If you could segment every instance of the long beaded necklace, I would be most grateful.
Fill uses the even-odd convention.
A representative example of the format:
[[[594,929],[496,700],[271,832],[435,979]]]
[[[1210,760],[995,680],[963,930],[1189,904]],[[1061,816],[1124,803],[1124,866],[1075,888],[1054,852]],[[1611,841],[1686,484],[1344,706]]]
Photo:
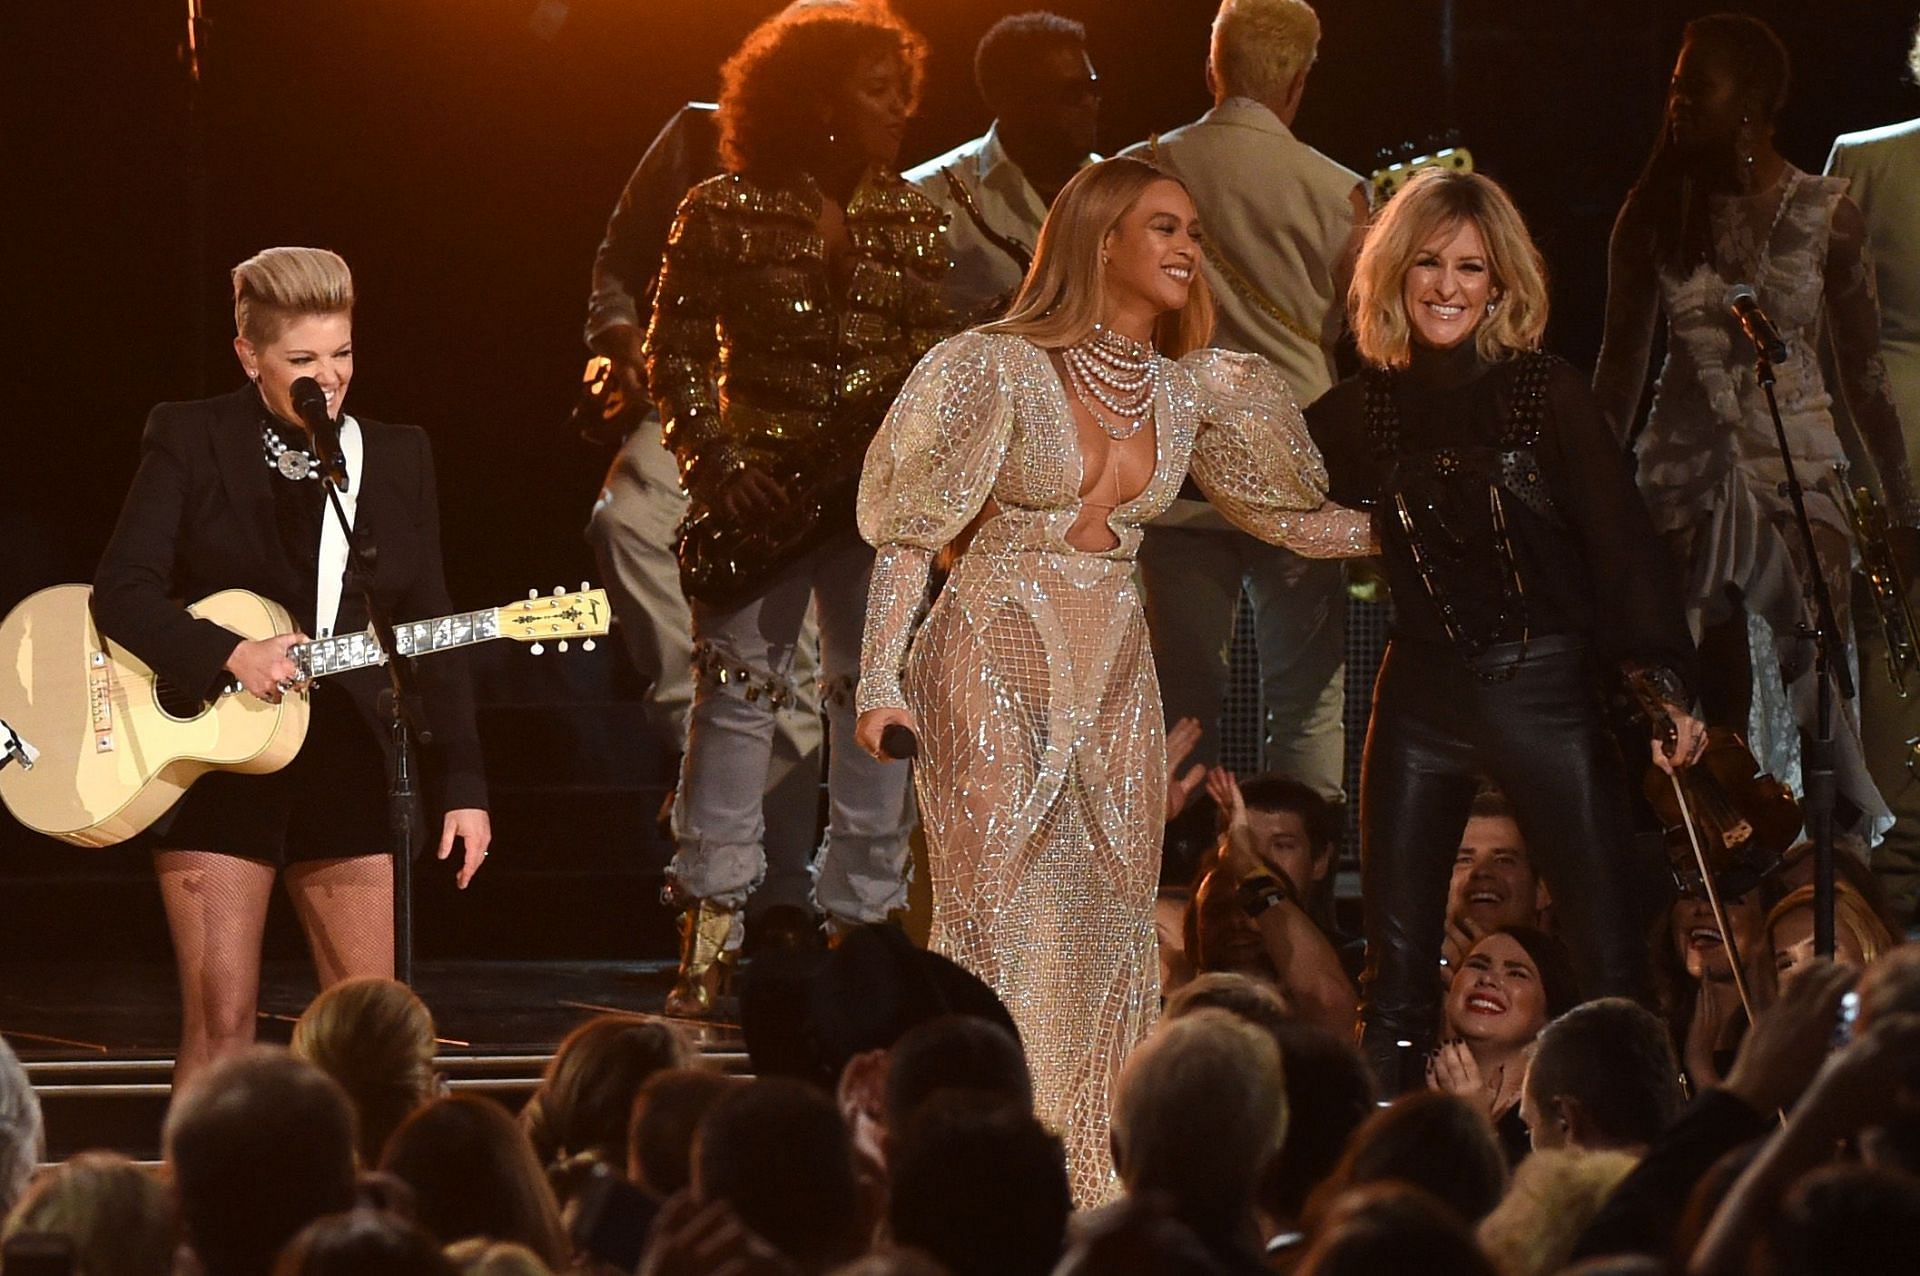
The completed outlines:
[[[1125,441],[1137,435],[1152,417],[1161,378],[1161,358],[1153,348],[1097,323],[1090,337],[1063,350],[1062,355],[1074,393],[1105,434],[1115,441]]]

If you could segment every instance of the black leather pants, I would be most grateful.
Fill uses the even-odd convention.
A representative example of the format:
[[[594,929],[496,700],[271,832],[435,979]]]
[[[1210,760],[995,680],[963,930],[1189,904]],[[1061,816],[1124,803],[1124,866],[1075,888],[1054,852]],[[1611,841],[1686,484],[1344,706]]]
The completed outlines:
[[[1376,684],[1362,773],[1362,879],[1367,947],[1362,1046],[1386,1096],[1421,1084],[1425,1055],[1436,1043],[1441,1025],[1441,990],[1438,973],[1451,868],[1481,775],[1500,785],[1512,803],[1533,863],[1550,888],[1559,935],[1569,944],[1585,997],[1618,995],[1649,999],[1648,925],[1659,869],[1635,850],[1626,777],[1617,746],[1606,730],[1591,657],[1580,638],[1551,636],[1534,640],[1512,678],[1492,683],[1475,676],[1450,647],[1396,640],[1390,646]],[[1492,647],[1478,663],[1483,670],[1514,666],[1521,644]]]

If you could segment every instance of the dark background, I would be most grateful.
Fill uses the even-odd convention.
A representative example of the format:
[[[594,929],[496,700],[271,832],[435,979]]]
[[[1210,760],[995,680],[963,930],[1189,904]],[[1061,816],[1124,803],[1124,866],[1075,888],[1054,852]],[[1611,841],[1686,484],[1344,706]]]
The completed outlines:
[[[0,611],[42,584],[89,577],[134,466],[141,422],[152,403],[224,391],[237,383],[226,269],[268,244],[318,244],[341,251],[357,274],[356,374],[350,409],[427,427],[437,448],[449,571],[456,602],[473,607],[590,574],[579,532],[605,459],[560,430],[584,356],[580,335],[589,265],[609,208],[643,147],[678,103],[714,95],[719,61],[776,3],[764,0],[210,0],[199,92],[182,61],[185,0],[65,0],[5,6],[4,224],[0,412]],[[1368,172],[1379,149],[1456,128],[1485,170],[1512,188],[1555,272],[1554,349],[1588,365],[1598,344],[1607,227],[1653,138],[1681,25],[1718,5],[1632,0],[1324,0],[1322,51],[1296,131],[1349,167]],[[1795,55],[1795,80],[1780,143],[1793,162],[1817,171],[1833,134],[1920,114],[1920,93],[1901,79],[1916,0],[1804,0],[1736,5],[1772,21]],[[1085,21],[1104,88],[1101,147],[1109,152],[1193,118],[1208,106],[1202,70],[1214,0],[1054,0],[1053,9]],[[1032,5],[998,0],[894,0],[933,45],[927,96],[902,156],[905,167],[982,130],[987,120],[970,84],[973,43],[994,19]],[[0,818],[0,930],[39,907],[7,883],[57,877],[71,859],[98,873],[139,871],[131,852],[52,851]],[[497,657],[482,669],[496,701],[571,675],[533,674]],[[601,837],[585,811],[570,837]]]

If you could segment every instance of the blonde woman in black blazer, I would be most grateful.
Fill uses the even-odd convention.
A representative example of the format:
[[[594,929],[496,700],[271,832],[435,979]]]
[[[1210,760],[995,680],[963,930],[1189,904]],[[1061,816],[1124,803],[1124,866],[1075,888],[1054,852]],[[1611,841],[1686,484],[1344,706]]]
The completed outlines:
[[[297,378],[316,379],[338,424],[348,472],[345,500],[357,539],[376,547],[370,593],[399,620],[448,614],[432,457],[425,433],[341,413],[352,370],[352,280],[344,261],[326,250],[275,247],[235,267],[236,353],[252,384],[221,397],[155,407],[145,428],[141,463],[94,581],[93,608],[98,627],[178,688],[207,694],[229,680],[270,701],[299,686],[288,648],[315,632],[355,633],[369,622],[357,575],[347,570],[347,545],[316,478],[297,477],[311,445],[289,394]],[[154,832],[151,843],[180,973],[183,1021],[175,1084],[253,1039],[262,935],[273,881],[282,873],[309,940],[323,988],[348,977],[393,974],[392,886],[385,799],[389,744],[374,704],[387,676],[377,668],[344,673],[313,686],[308,739],[288,767],[266,776],[215,773],[198,782]],[[481,866],[491,834],[470,686],[458,652],[419,664],[434,746],[425,752],[426,798],[443,812],[438,855],[463,843],[462,888]],[[187,613],[185,605],[214,591],[243,587],[285,605],[302,632],[254,641]]]

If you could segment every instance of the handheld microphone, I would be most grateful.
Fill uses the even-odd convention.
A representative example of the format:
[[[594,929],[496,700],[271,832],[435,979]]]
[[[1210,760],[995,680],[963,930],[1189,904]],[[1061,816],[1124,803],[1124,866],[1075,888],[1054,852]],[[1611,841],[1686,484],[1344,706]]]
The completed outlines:
[[[918,737],[913,730],[900,723],[891,723],[882,730],[880,745],[882,753],[891,760],[907,760],[917,758],[919,751]]]
[[[1783,362],[1787,356],[1786,344],[1761,306],[1752,285],[1741,283],[1729,288],[1724,303],[1736,319],[1758,354],[1771,363]]]
[[[290,398],[293,406],[307,427],[317,455],[322,479],[344,493],[348,487],[348,479],[340,445],[338,423],[329,415],[325,393],[313,377],[302,377],[294,381],[290,389]]]

